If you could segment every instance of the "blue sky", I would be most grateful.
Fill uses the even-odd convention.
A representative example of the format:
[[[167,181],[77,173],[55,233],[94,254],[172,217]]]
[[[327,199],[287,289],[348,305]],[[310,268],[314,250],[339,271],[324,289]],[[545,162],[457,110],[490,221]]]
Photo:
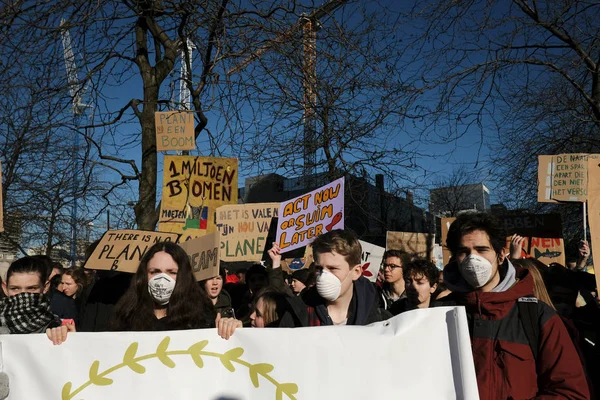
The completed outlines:
[[[426,188],[438,181],[444,176],[451,174],[453,169],[464,165],[473,170],[479,161],[479,167],[483,172],[474,182],[482,180],[489,185],[488,172],[482,167],[481,162],[487,159],[490,150],[488,146],[491,138],[482,139],[480,129],[476,127],[468,128],[465,135],[448,143],[435,143],[429,140],[415,149],[424,156],[416,156],[416,169],[407,171],[414,182],[406,183],[407,189],[415,191],[416,199],[421,205],[425,205],[427,196]],[[110,104],[97,104],[98,109],[103,109],[109,105],[114,110],[116,105],[125,104],[131,97],[142,98],[141,82],[134,72],[130,79],[123,83],[113,81],[104,93],[110,100]],[[119,143],[113,148],[118,148],[122,156],[136,160],[139,168],[140,162],[140,145],[135,140],[135,136],[140,130],[136,120],[132,124],[120,125],[118,134],[121,138],[126,136],[131,138],[129,145],[123,146]],[[409,121],[398,128],[396,141],[402,146],[406,144],[407,138],[406,133],[416,135],[422,127],[418,122]],[[216,108],[205,111],[209,121],[207,128],[210,132],[217,133],[227,128],[222,124],[221,115]],[[199,150],[193,155],[211,155],[206,133],[202,132],[197,145]],[[241,163],[240,168],[240,175],[239,186],[243,186],[244,178],[255,174],[254,165],[245,165]],[[232,149],[221,149],[224,156],[237,156]],[[167,80],[163,86],[163,92],[169,90],[172,80]],[[442,125],[435,127],[440,134],[449,127]],[[162,156],[159,156],[159,169],[161,169]],[[132,196],[138,195],[134,186]],[[494,202],[494,192],[492,184],[492,202]],[[162,180],[162,175],[159,171],[159,184]],[[177,67],[173,79],[178,77]],[[397,2],[391,2],[392,6],[396,6]],[[266,172],[280,172],[275,170]],[[179,87],[177,82],[174,87]],[[108,173],[111,178],[113,173]]]

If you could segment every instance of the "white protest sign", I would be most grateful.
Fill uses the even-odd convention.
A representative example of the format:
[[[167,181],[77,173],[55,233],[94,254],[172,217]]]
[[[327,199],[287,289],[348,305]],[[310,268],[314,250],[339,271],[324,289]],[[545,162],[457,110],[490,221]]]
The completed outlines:
[[[289,400],[338,399],[348,400],[385,399],[398,392],[405,399],[479,399],[465,310],[461,307],[441,307],[406,312],[390,320],[365,327],[341,326],[288,329],[238,329],[229,341],[217,337],[216,329],[154,332],[70,333],[65,343],[55,347],[44,335],[2,335],[3,370],[10,377],[10,400],[35,399],[89,400],[120,399],[162,400],[167,399],[234,399]],[[431,373],[431,361],[435,359],[435,373]]]
[[[385,248],[373,244],[365,241],[359,240],[362,250],[362,274],[368,279],[372,282],[374,282],[377,280],[377,276],[382,263],[383,255],[385,251]]]
[[[340,178],[327,185],[298,197],[280,203],[278,214],[278,223],[276,235],[276,240],[284,253],[310,244],[317,237],[331,230],[344,228],[344,178]]]

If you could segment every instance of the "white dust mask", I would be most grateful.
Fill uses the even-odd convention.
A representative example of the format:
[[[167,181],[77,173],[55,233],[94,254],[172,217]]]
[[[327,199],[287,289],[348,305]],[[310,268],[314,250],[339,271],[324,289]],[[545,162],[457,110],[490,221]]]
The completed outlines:
[[[462,261],[459,266],[460,273],[470,286],[474,288],[480,288],[486,284],[491,278],[493,266],[487,259],[478,255],[471,254]]]
[[[326,300],[330,301],[334,301],[339,298],[342,286],[342,282],[332,273],[328,269],[323,268],[321,274],[317,277],[316,286],[318,294]],[[351,271],[349,271],[344,280],[348,277]]]
[[[155,302],[161,305],[165,305],[168,304],[176,282],[175,279],[164,273],[161,273],[154,276],[149,280],[148,285],[148,290],[151,296]]]

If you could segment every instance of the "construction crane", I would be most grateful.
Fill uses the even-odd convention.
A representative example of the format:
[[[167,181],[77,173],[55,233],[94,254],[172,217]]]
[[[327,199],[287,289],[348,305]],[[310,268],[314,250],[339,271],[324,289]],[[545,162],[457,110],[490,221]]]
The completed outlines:
[[[317,96],[316,61],[317,54],[316,49],[316,32],[320,29],[319,20],[335,11],[339,7],[345,4],[349,0],[330,0],[308,15],[302,16],[296,24],[289,29],[277,35],[275,39],[269,41],[235,66],[227,71],[227,77],[240,71],[262,55],[272,50],[278,43],[282,43],[301,28],[303,36],[303,102],[303,123],[304,133],[303,144],[304,152],[303,156],[304,164],[303,174],[306,189],[312,185],[311,178],[315,175],[316,161],[316,129],[315,108]]]
[[[191,110],[191,97],[189,89],[186,83],[191,79],[192,61],[192,54],[194,46],[190,39],[186,38],[186,42],[187,52],[189,56],[190,64],[189,71],[185,58],[185,53],[184,46],[183,43],[179,51],[179,56],[181,61],[180,68],[180,80],[179,84],[180,88],[179,95],[179,106],[180,110]]]
[[[75,127],[79,127],[86,110],[92,109],[89,105],[82,103],[87,90],[87,86],[82,86],[79,80],[71,38],[68,28],[66,28],[66,21],[61,18],[61,35],[65,65],[67,76],[67,81],[72,99],[72,110]],[[70,255],[72,268],[76,266],[77,252],[77,220],[78,204],[77,193],[79,185],[78,178],[79,162],[78,158],[79,138],[79,134],[75,130],[73,142],[73,178],[72,183],[73,199],[71,213],[71,220]]]

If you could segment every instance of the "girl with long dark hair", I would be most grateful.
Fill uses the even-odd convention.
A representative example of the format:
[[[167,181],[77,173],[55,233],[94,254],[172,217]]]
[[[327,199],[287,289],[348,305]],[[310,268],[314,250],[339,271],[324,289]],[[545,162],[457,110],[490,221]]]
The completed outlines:
[[[112,322],[109,327],[116,331],[151,331],[193,329],[214,327],[216,317],[212,303],[201,290],[194,277],[188,255],[178,244],[163,242],[154,245],[145,253],[127,291],[116,305]]]

